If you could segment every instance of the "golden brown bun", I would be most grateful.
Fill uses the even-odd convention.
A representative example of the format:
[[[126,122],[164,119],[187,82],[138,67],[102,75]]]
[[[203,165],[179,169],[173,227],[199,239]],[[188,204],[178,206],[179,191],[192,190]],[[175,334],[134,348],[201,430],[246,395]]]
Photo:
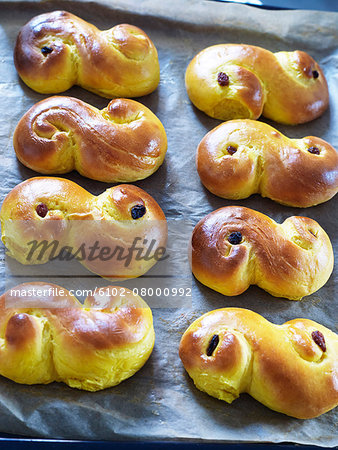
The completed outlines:
[[[300,51],[272,53],[260,47],[238,44],[221,44],[206,48],[197,55],[190,63],[187,69],[185,79],[187,91],[191,101],[196,107],[212,117],[223,120],[246,118],[256,119],[262,114],[266,117],[278,122],[292,125],[310,121],[318,117],[327,109],[329,101],[327,83],[321,68],[307,53]]]
[[[151,310],[143,300],[127,289],[114,286],[105,287],[102,295],[96,293],[86,299],[83,306],[70,292],[60,286],[38,282],[22,284],[13,288],[0,297],[0,332],[2,345],[0,351],[0,374],[19,383],[27,384],[48,383],[55,381],[61,381],[74,388],[95,391],[113,386],[130,377],[144,365],[152,351],[155,337]]]
[[[333,252],[329,237],[317,222],[309,218],[293,216],[279,224],[262,213],[243,207],[228,206],[219,209],[209,214],[198,223],[194,229],[191,241],[191,262],[193,274],[203,284],[225,295],[232,296],[241,294],[252,284],[257,285],[274,296],[297,300],[316,291],[326,283],[329,278],[333,268]]]
[[[17,38],[14,54],[14,60],[17,71],[24,82],[31,88],[38,92],[46,94],[63,92],[75,84],[79,85],[88,90],[105,97],[136,97],[148,94],[155,90],[158,85],[160,75],[158,58],[155,46],[146,34],[140,29],[134,26],[126,24],[117,25],[108,30],[100,31],[93,25],[66,11],[55,11],[37,16],[30,20],[21,30]]]
[[[336,407],[338,403],[337,365],[338,345],[338,336],[327,328],[313,321],[305,319],[295,319],[280,325],[272,324],[258,314],[248,310],[239,308],[224,308],[207,313],[191,324],[182,337],[179,352],[183,365],[193,380],[197,388],[217,398],[231,403],[243,392],[248,393],[257,400],[273,410],[301,419],[307,419],[316,417]]]
[[[165,247],[167,235],[166,219],[160,207],[152,197],[140,188],[132,185],[121,185],[110,188],[98,196],[93,195],[75,183],[66,179],[37,177],[25,181],[16,186],[6,197],[0,212],[2,232],[2,241],[8,250],[8,254],[23,264],[43,264],[59,254],[64,246],[70,246],[74,255],[84,244],[86,253],[78,253],[81,262],[86,268],[103,277],[111,279],[137,277],[148,271],[157,261],[155,254],[157,249]],[[59,244],[53,254],[53,246],[41,254],[42,246],[32,254],[33,245],[28,244],[33,241],[40,243],[45,240],[50,244],[55,240]],[[131,252],[134,240],[138,239],[137,246],[143,248],[143,256],[150,247],[151,240],[155,241],[147,259],[138,257],[137,252]],[[92,255],[98,258],[91,258],[88,251],[97,241],[99,249]],[[105,246],[111,250],[102,257],[97,257]],[[127,255],[133,257],[127,264]],[[142,244],[146,238],[147,244]]]
[[[299,207],[309,207],[326,201],[333,197],[338,191],[338,155],[336,151],[330,144],[319,138],[310,136],[302,139],[289,139],[270,126],[264,123],[250,120],[232,120],[224,123],[213,129],[203,138],[198,147],[196,160],[198,173],[204,186],[214,194],[227,199],[241,199],[257,193],[283,204]]]
[[[36,104],[22,117],[15,130],[13,142],[17,157],[25,166],[44,174],[61,174],[69,172],[75,169],[84,176],[104,182],[130,182],[148,177],[157,170],[164,160],[167,147],[167,140],[165,131],[159,119],[147,108],[134,100],[124,99],[113,100],[101,111],[94,107],[75,98],[58,96],[54,96]]]

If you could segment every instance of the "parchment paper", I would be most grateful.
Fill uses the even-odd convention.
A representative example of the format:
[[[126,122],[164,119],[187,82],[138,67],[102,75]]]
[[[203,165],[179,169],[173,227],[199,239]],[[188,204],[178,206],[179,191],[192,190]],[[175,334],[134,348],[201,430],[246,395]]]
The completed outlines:
[[[189,61],[197,52],[212,44],[231,42],[251,44],[266,47],[272,51],[301,49],[308,52],[322,65],[329,84],[331,107],[321,118],[302,126],[290,127],[270,123],[289,137],[320,136],[338,148],[338,88],[337,13],[301,11],[266,11],[244,6],[205,1],[169,1],[109,0],[98,2],[0,2],[0,201],[18,183],[37,174],[17,162],[12,145],[13,131],[22,114],[36,102],[46,97],[30,90],[19,80],[14,67],[12,55],[15,39],[20,27],[35,15],[56,9],[66,9],[104,29],[123,22],[140,26],[148,33],[158,49],[161,68],[161,84],[154,94],[139,99],[162,120],[168,134],[169,146],[165,163],[151,178],[135,183],[150,193],[161,205],[168,218],[183,218],[194,223],[217,207],[233,204],[243,205],[260,211],[280,222],[292,215],[308,216],[318,221],[328,233],[338,254],[336,231],[337,216],[335,199],[314,208],[298,209],[279,205],[258,195],[237,202],[220,199],[206,191],[199,181],[194,162],[196,146],[205,133],[221,122],[206,116],[191,105],[184,89],[184,72]],[[0,431],[27,435],[60,438],[103,439],[185,439],[241,442],[292,442],[332,447],[338,444],[336,430],[337,412],[332,411],[316,419],[302,421],[271,411],[247,395],[243,395],[230,406],[197,390],[185,372],[178,357],[178,347],[181,335],[191,322],[205,312],[221,307],[232,306],[249,308],[277,323],[299,317],[314,319],[335,330],[337,269],[329,281],[321,290],[299,302],[277,299],[254,286],[238,297],[224,297],[193,280],[192,307],[154,309],[156,344],[151,358],[140,372],[117,387],[96,393],[82,392],[60,384],[24,386],[0,377]],[[95,194],[101,193],[108,185],[86,179],[74,172],[66,176]],[[75,86],[67,93],[102,108],[108,101]],[[1,293],[4,289],[4,248],[1,244]]]

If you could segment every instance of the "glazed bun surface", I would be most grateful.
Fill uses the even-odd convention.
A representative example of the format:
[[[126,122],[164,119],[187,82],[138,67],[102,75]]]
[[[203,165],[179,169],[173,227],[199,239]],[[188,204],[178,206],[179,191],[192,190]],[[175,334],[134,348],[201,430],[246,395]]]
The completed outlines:
[[[318,223],[309,218],[294,216],[287,218],[281,225],[262,213],[243,207],[228,206],[219,209],[209,214],[196,225],[192,234],[191,243],[191,260],[192,272],[200,282],[224,295],[233,296],[241,294],[252,284],[257,285],[274,296],[287,298],[291,300],[298,300],[315,292],[325,284],[329,278],[333,269],[334,256],[330,239]]]
[[[159,119],[147,108],[134,100],[124,99],[114,99],[102,111],[78,99],[61,96],[55,96],[38,102],[21,118],[15,130],[13,141],[17,157],[26,166],[42,174],[60,174],[67,173],[75,169],[81,174],[95,180],[112,183],[119,182],[131,182],[148,177],[156,171],[163,162],[167,147],[167,140],[165,131]]]
[[[167,238],[167,224],[162,210],[155,200],[143,190],[133,185],[119,185],[108,189],[96,197],[75,183],[66,179],[37,177],[25,181],[16,186],[6,197],[1,208],[0,215],[2,234],[2,240],[8,251],[8,255],[23,264],[43,264],[58,256],[66,246],[70,253],[79,257],[79,261],[89,270],[105,278],[112,279],[137,277],[143,275],[157,262],[156,251],[160,248],[165,249]],[[134,247],[139,247],[142,251],[140,257]],[[97,247],[92,257],[90,249]],[[35,247],[30,242],[37,242]],[[85,249],[83,254],[81,248]]]
[[[17,38],[14,53],[15,66],[21,79],[32,89],[43,94],[61,93],[76,84],[103,97],[137,97],[149,94],[156,89],[159,83],[160,73],[157,51],[154,45],[147,35],[140,29],[134,26],[126,24],[117,25],[108,30],[100,31],[93,25],[66,11],[55,11],[36,16],[32,19],[21,29]]]
[[[204,186],[214,194],[227,199],[241,199],[257,193],[283,204],[298,207],[309,207],[326,201],[333,197],[338,191],[338,153],[330,144],[319,138],[311,136],[300,139],[290,139],[265,123],[249,120],[233,120],[224,123],[215,128],[205,135],[198,147],[196,160],[198,173]]]
[[[18,383],[27,384],[46,384],[56,381],[61,381],[74,388],[95,391],[115,386],[138,371],[148,359],[152,351],[155,337],[151,310],[143,300],[127,289],[114,286],[106,287],[104,296],[96,294],[88,297],[83,305],[65,289],[56,285],[39,282],[21,284],[0,296],[0,329],[2,345],[0,351],[0,374]]]
[[[257,119],[262,115],[277,122],[293,125],[308,122],[320,116],[327,109],[329,102],[329,97],[326,79],[321,69],[311,56],[302,51],[284,52],[273,53],[260,47],[240,44],[219,44],[205,49],[196,55],[187,68],[185,78],[186,88],[190,99],[195,106],[211,117],[222,120],[241,119]]]
[[[193,322],[183,335],[180,345],[179,353],[184,366],[198,389],[212,396],[230,403],[245,391],[257,400],[273,410],[301,419],[314,418],[336,407],[338,403],[337,365],[338,347],[338,336],[327,328],[311,320],[305,319],[296,319],[277,326],[256,313],[242,308],[225,308],[209,312]]]

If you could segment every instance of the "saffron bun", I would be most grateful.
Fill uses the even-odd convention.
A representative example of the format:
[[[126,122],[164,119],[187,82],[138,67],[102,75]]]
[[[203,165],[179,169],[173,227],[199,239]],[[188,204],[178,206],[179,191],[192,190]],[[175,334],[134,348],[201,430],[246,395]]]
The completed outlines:
[[[280,325],[275,325],[256,313],[243,308],[225,308],[209,312],[192,323],[182,336],[179,352],[182,363],[198,389],[212,396],[230,403],[242,393],[246,392],[270,409],[301,419],[308,419],[316,417],[338,406],[337,364],[338,350],[338,336],[327,328],[311,320],[305,319],[295,319]]]
[[[251,120],[233,120],[221,124],[205,135],[198,146],[196,161],[198,173],[203,184],[210,192],[221,197],[229,199],[241,199],[257,193],[283,204],[298,207],[309,207],[326,201],[333,197],[338,191],[338,155],[336,150],[324,140],[311,136],[300,139],[289,139],[272,127],[264,123]]]
[[[31,89],[43,94],[60,93],[70,88],[75,84],[104,97],[137,97],[149,94],[156,89],[159,83],[160,73],[157,51],[153,43],[144,31],[134,26],[126,24],[117,25],[108,30],[101,31],[93,25],[66,11],[54,11],[36,16],[23,26],[18,35],[15,46],[14,55],[14,63],[20,77]]]
[[[63,382],[71,387],[91,391],[96,391],[114,386],[133,375],[145,364],[153,349],[155,337],[151,310],[143,300],[127,289],[114,286],[105,287],[104,295],[93,294],[86,299],[83,305],[66,289],[56,285],[39,282],[24,283],[13,288],[0,297],[0,328],[1,332],[0,367],[0,374],[18,383],[27,384],[47,384],[54,381]]]
[[[31,169],[43,174],[63,174],[76,169],[80,174],[92,179],[109,183],[122,182],[131,182],[148,177],[156,171],[163,162],[167,148],[167,140],[165,131],[159,119],[147,108],[134,100],[126,99],[114,99],[102,111],[78,99],[62,96],[54,96],[35,104],[20,120],[15,130],[13,141],[15,151],[18,158],[23,164]]]
[[[253,283],[276,297],[284,297],[291,300],[298,300],[317,291],[327,282],[333,269],[334,257],[330,239],[318,223],[310,218],[294,216],[288,218],[281,224],[277,223],[266,215],[248,208],[237,206],[227,206],[219,209],[207,215],[195,227],[192,234],[190,249],[192,272],[199,281],[210,288],[228,296],[233,296],[241,294]]]
[[[167,237],[167,226],[165,217],[160,207],[152,197],[140,188],[132,185],[119,185],[108,189],[96,197],[75,183],[66,179],[37,177],[25,181],[16,186],[6,197],[0,211],[2,234],[2,240],[8,251],[8,255],[23,264],[40,264],[45,263],[58,256],[66,246],[69,252],[78,256],[81,248],[89,249],[96,247],[95,257],[85,252],[79,260],[87,269],[105,278],[112,279],[138,277],[147,272],[158,260],[165,249]],[[135,245],[142,250],[140,255],[135,250]],[[147,258],[143,257],[147,252]]]
[[[186,71],[185,80],[186,87],[189,98],[196,107],[210,116],[224,121],[234,119],[257,119],[262,115],[277,122],[292,125],[303,123],[316,119],[327,109],[329,102],[329,97],[326,79],[320,67],[309,54],[302,51],[284,52],[273,53],[260,47],[241,44],[219,44],[207,48],[198,53],[190,63]]]

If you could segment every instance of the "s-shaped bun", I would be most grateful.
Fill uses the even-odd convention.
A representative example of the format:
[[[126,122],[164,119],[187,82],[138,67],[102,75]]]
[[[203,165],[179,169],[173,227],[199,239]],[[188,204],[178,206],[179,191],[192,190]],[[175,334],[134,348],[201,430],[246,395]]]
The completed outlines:
[[[24,82],[31,88],[40,93],[47,94],[64,92],[75,84],[104,97],[137,97],[149,94],[156,89],[159,83],[160,73],[157,51],[152,41],[142,30],[134,26],[126,24],[117,25],[108,30],[102,31],[98,29],[93,25],[66,11],[55,11],[36,16],[32,19],[21,29],[17,38],[14,53],[14,60],[17,71]]]
[[[257,119],[261,115],[278,122],[293,125],[308,122],[320,116],[328,108],[329,100],[327,82],[321,69],[311,56],[302,51],[284,52],[273,53],[260,47],[240,44],[221,44],[206,48],[197,55],[190,63],[186,71],[185,79],[187,92],[193,104],[210,116],[224,121],[232,119]]]
[[[300,419],[314,418],[336,407],[338,403],[337,367],[338,363],[338,336],[327,328],[311,320],[305,319],[295,319],[278,326],[269,322],[260,315],[249,310],[238,308],[226,308],[212,311],[204,315],[191,324],[182,337],[179,352],[184,366],[198,388],[212,396],[230,403],[244,391],[271,409]]]
[[[118,182],[131,182],[148,177],[156,171],[163,162],[167,147],[167,140],[165,131],[159,119],[147,108],[134,100],[126,99],[116,99],[111,101],[106,108],[100,110],[78,99],[61,96],[54,96],[35,104],[20,120],[15,130],[13,141],[17,157],[26,166],[42,174],[60,174],[67,173],[75,169],[86,177],[109,183]]]
[[[333,268],[334,257],[330,239],[318,223],[309,218],[293,216],[288,218],[281,224],[277,223],[264,214],[245,207],[228,206],[219,209],[204,217],[194,228],[191,240],[191,262],[193,274],[203,284],[225,295],[232,296],[241,294],[252,284],[257,285],[274,296],[287,298],[291,300],[298,300],[315,292],[325,284],[329,278]]]
[[[25,384],[46,384],[55,381],[63,382],[74,388],[95,391],[114,386],[131,376],[143,366],[152,352],[155,337],[151,310],[141,298],[127,289],[115,286],[102,287],[102,295],[98,293],[89,296],[82,305],[73,295],[64,288],[53,284],[38,282],[32,282],[16,286],[0,297],[0,335],[1,339],[0,358],[0,374],[14,381]]]
[[[319,138],[311,136],[300,139],[290,139],[265,123],[249,120],[233,120],[221,124],[209,132],[201,141],[198,147],[196,162],[199,175],[204,186],[213,193],[221,197],[229,199],[241,199],[257,193],[283,204],[299,207],[309,207],[326,201],[333,197],[338,191],[338,153],[330,144]]]
[[[1,208],[0,215],[3,243],[7,247],[9,255],[23,264],[41,264],[63,255],[65,250],[89,270],[101,276],[109,279],[138,277],[147,272],[162,256],[166,246],[167,234],[167,225],[163,211],[154,199],[142,189],[132,185],[119,185],[108,189],[96,197],[69,179],[36,177],[25,181],[16,186],[6,197]]]

